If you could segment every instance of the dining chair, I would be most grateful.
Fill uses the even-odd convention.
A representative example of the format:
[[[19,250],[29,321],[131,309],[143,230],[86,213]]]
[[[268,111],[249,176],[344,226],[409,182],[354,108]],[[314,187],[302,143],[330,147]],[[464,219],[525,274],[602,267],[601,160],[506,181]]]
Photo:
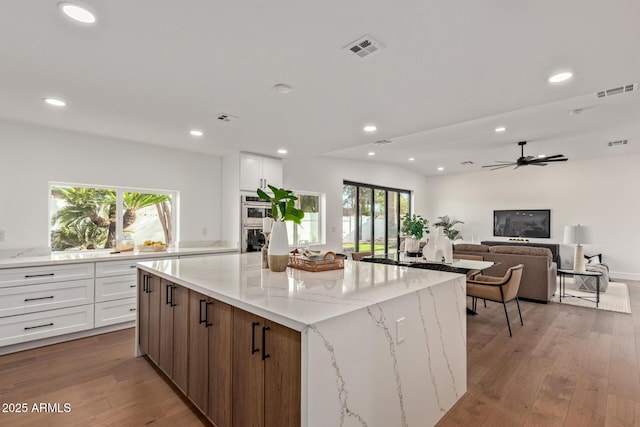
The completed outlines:
[[[476,313],[477,303],[477,299],[487,300],[502,303],[506,319],[510,336],[512,336],[509,317],[507,312],[506,303],[515,300],[518,309],[521,325],[523,325],[523,320],[517,296],[524,266],[523,264],[519,264],[508,269],[503,277],[499,277],[479,275],[467,280],[467,296],[472,296],[472,311]]]

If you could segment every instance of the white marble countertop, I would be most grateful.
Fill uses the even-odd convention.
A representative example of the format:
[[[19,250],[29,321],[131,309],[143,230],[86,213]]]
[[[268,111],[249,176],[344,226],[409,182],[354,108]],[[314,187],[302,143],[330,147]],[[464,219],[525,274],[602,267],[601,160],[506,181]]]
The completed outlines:
[[[274,321],[301,332],[307,326],[449,281],[456,280],[464,281],[465,276],[451,273],[345,260],[345,269],[320,272],[310,272],[289,268],[285,272],[275,273],[261,267],[260,253],[245,254],[229,254],[212,257],[201,257],[188,259],[148,261],[138,264],[140,268],[195,291]]]
[[[49,265],[70,264],[86,262],[107,261],[117,261],[122,260],[160,258],[173,256],[205,254],[213,254],[233,252],[238,254],[239,250],[237,248],[223,247],[198,247],[196,248],[187,248],[171,249],[161,252],[141,252],[137,250],[127,252],[113,253],[108,250],[57,252],[48,255],[32,256],[20,256],[8,258],[0,258],[0,269]]]

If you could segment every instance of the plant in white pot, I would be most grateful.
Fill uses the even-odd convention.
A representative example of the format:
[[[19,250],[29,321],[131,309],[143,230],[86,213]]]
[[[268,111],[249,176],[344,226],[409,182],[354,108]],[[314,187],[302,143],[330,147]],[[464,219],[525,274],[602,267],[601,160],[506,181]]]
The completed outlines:
[[[429,234],[430,233],[428,220],[419,215],[406,213],[402,220],[401,232],[405,237],[404,243],[405,245],[405,252],[409,253],[418,254],[420,251],[420,242],[425,234]]]
[[[273,195],[267,193],[261,189],[257,189],[257,194],[261,199],[271,203],[271,216],[274,220],[269,241],[268,252],[268,261],[271,271],[278,272],[285,271],[288,263],[289,254],[288,235],[286,225],[284,221],[291,221],[299,225],[304,217],[304,212],[295,207],[296,196],[289,190],[268,185]]]

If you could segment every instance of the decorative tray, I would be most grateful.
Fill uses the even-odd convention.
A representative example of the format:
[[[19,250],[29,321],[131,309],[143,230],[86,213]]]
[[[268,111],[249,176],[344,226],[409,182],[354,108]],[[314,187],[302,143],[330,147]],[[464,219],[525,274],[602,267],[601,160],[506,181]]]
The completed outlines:
[[[168,246],[168,245],[164,244],[166,245],[157,245],[147,246],[139,245],[138,247],[138,251],[141,252],[163,252],[167,250]]]
[[[322,259],[311,259],[295,252],[289,256],[288,267],[314,272],[342,269],[344,268],[344,259],[336,256],[334,252],[328,251],[330,252],[325,253]]]

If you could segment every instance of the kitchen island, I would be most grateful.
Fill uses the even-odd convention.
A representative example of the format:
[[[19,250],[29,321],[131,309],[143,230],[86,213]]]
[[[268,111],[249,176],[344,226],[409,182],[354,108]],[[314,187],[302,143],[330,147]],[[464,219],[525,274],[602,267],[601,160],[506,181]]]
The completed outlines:
[[[139,264],[139,291],[136,334],[137,354],[147,354],[215,425],[331,426],[352,425],[381,426],[433,426],[466,391],[466,347],[465,276],[457,274],[345,260],[345,269],[321,272],[310,272],[288,268],[286,272],[276,273],[261,268],[260,254],[231,254],[212,257],[144,262]]]

